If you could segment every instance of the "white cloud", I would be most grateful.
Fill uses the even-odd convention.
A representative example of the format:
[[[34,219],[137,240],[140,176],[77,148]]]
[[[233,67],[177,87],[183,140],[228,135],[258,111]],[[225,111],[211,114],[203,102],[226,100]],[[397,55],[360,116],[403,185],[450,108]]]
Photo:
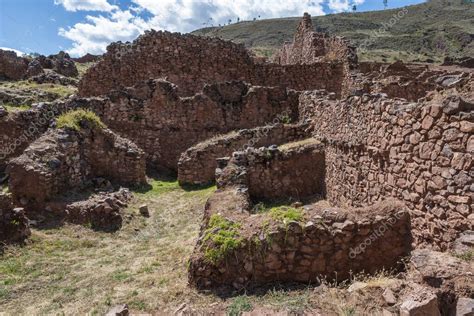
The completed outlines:
[[[24,52],[14,49],[7,47],[0,47],[0,50],[11,51],[15,52],[17,56],[24,56],[25,54]]]
[[[119,8],[114,5],[109,4],[106,0],[54,0],[55,5],[61,5],[68,11],[74,12],[83,10],[86,11],[104,11],[109,12]]]
[[[337,13],[346,11],[351,9],[353,4],[354,5],[359,5],[365,2],[365,0],[357,0],[353,1],[345,0],[329,0],[328,5],[328,6],[332,11]]]
[[[77,23],[71,29],[60,28],[59,35],[60,35],[73,41],[73,47],[68,52],[74,56],[83,55],[87,53],[96,54],[100,54],[104,52],[107,45],[116,41],[127,41],[135,39],[141,33],[148,29],[148,24],[142,18],[134,16],[129,10],[123,11],[117,10],[108,17],[100,16],[86,16],[86,23]]]
[[[252,20],[259,17],[263,19],[296,16],[302,16],[304,12],[308,12],[314,16],[325,14],[322,5],[327,4],[330,9],[336,12],[344,11],[350,6],[348,0],[158,0],[132,0],[132,4],[125,10],[111,5],[105,0],[55,0],[57,4],[61,4],[68,10],[86,10],[86,8],[105,11],[109,11],[104,15],[94,16],[88,15],[85,21],[68,28],[61,28],[58,34],[74,42],[73,46],[68,52],[73,55],[82,55],[88,53],[96,54],[103,53],[109,43],[117,41],[130,41],[136,38],[139,34],[148,29],[165,30],[176,32],[189,32],[207,25],[227,24],[228,20],[236,21],[238,17],[242,20]],[[364,3],[364,0],[355,0],[356,4]]]

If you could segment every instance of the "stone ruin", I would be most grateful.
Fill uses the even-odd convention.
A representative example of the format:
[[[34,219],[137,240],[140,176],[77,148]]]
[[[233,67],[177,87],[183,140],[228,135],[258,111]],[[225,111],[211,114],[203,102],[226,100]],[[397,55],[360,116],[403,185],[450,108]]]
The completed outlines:
[[[24,208],[27,213],[55,214],[66,220],[102,226],[104,212],[119,226],[120,208],[127,204],[128,193],[117,193],[118,197],[90,195],[73,200],[59,194],[79,185],[85,189],[94,184],[108,182],[128,186],[145,182],[145,168],[176,172],[180,184],[204,184],[216,181],[218,189],[206,204],[200,236],[190,262],[189,283],[201,289],[228,287],[241,288],[282,281],[314,282],[323,279],[347,280],[353,272],[373,273],[382,269],[401,269],[400,260],[411,254],[414,248],[428,247],[447,252],[460,234],[473,229],[474,79],[471,70],[402,63],[358,63],[355,49],[344,39],[314,32],[309,15],[305,15],[291,44],[285,45],[273,62],[258,61],[243,46],[220,40],[150,30],[132,43],[112,43],[99,62],[88,71],[80,83],[78,95],[65,101],[37,106],[22,114],[9,113],[0,118],[1,139],[8,149],[0,158],[0,166],[6,167],[13,204]],[[92,110],[109,129],[86,128],[81,132],[54,129],[54,117],[76,108]],[[51,105],[59,109],[38,125]],[[31,124],[41,127],[26,137],[21,137]]]
[[[41,55],[32,59],[30,58],[17,56],[16,52],[10,51],[0,50],[0,79],[7,80],[18,80],[30,78],[34,78],[38,76],[45,76],[46,74],[53,73],[57,76],[72,77],[78,77],[78,71],[74,62],[68,54],[62,51],[55,55],[45,56]]]

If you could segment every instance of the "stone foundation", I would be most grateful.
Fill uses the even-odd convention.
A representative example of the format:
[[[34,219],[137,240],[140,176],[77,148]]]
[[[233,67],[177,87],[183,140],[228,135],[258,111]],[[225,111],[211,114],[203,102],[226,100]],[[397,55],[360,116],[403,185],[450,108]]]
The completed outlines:
[[[114,183],[129,185],[138,185],[146,182],[145,169],[145,157],[142,151],[133,143],[116,135],[107,129],[89,126],[83,128],[80,132],[67,129],[51,130],[30,145],[21,156],[12,160],[7,169],[9,176],[9,187],[16,205],[24,205],[28,211],[41,212],[44,208],[47,202],[53,201],[66,192],[73,189],[84,189],[90,186],[90,181],[95,178],[100,177],[108,179]]]
[[[234,132],[221,136],[215,137],[194,146],[185,151],[181,156],[178,165],[178,180],[180,184],[203,184],[215,182],[215,171],[218,158],[231,156],[233,152],[244,150],[250,147],[258,148],[263,146],[278,145],[291,141],[295,141],[307,137],[308,124],[289,125],[279,123],[288,117],[278,117],[274,120],[277,124]]]

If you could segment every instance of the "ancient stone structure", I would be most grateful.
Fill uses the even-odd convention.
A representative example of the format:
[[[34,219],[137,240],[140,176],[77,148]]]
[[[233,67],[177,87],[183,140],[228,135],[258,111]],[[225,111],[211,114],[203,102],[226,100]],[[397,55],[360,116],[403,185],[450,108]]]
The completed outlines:
[[[419,103],[410,103],[404,100],[392,100],[380,95],[365,95],[361,97],[352,97],[343,101],[331,100],[321,92],[307,92],[300,96],[300,114],[302,120],[311,119],[314,129],[313,136],[326,144],[326,175],[327,197],[329,201],[337,205],[361,206],[371,204],[389,197],[395,197],[404,201],[411,211],[415,237],[418,244],[425,243],[434,244],[443,249],[462,231],[473,228],[473,206],[474,196],[473,175],[474,129],[473,104],[454,96],[441,100],[437,98]]]
[[[343,64],[343,76],[341,90],[341,95],[346,96],[354,93],[357,88],[354,78],[354,72],[358,67],[358,59],[355,47],[350,45],[349,41],[341,37],[327,35],[327,34],[315,32],[310,15],[305,13],[295,33],[293,43],[285,44],[282,48],[273,58],[276,63],[282,65],[311,65],[323,62],[337,62]]]
[[[94,62],[98,61],[101,57],[100,55],[94,55],[87,53],[87,54],[78,58],[72,58],[72,60],[78,63],[87,63]]]
[[[114,183],[128,185],[138,185],[146,182],[145,169],[145,157],[142,151],[133,143],[116,135],[108,129],[90,126],[85,122],[85,126],[79,131],[67,129],[50,130],[28,147],[21,156],[10,161],[6,172],[10,175],[9,185],[14,201],[17,205],[24,205],[27,211],[36,212],[41,212],[48,202],[53,202],[69,191],[74,189],[78,190],[85,189],[90,186],[90,181],[97,177],[105,178]]]
[[[4,171],[9,159],[19,156],[31,143],[42,135],[51,125],[56,117],[64,112],[82,107],[92,107],[90,108],[100,107],[104,101],[100,99],[74,99],[65,101],[57,101],[49,103],[40,103],[33,106],[30,110],[20,111],[6,112],[6,115],[0,116],[0,171]]]
[[[216,169],[217,182],[219,187],[231,186],[238,184],[246,187],[252,200],[257,201],[265,200],[269,201],[294,199],[300,201],[305,198],[316,196],[323,197],[326,191],[324,179],[325,165],[324,149],[321,143],[312,139],[286,144],[277,148],[254,150],[253,148],[249,148],[244,155],[242,152],[235,152],[231,166],[224,170]]]
[[[215,182],[215,170],[217,166],[217,158],[230,157],[233,152],[244,150],[251,147],[259,148],[263,146],[278,145],[291,141],[295,141],[307,137],[309,124],[281,124],[289,117],[283,116],[277,116],[274,121],[275,125],[271,125],[249,129],[241,130],[209,139],[194,146],[185,151],[180,157],[178,165],[178,180],[180,184],[205,184]]]
[[[205,85],[232,80],[243,80],[253,85],[266,86],[281,86],[297,90],[325,89],[340,95],[345,78],[343,62],[327,63],[314,63],[310,65],[286,65],[256,63],[244,46],[217,39],[204,38],[187,34],[185,35],[151,31],[146,33],[130,44],[111,44],[102,59],[86,73],[79,86],[79,96],[96,96],[103,95],[121,87],[128,87],[136,85],[142,81],[150,79],[163,78],[177,85],[181,96],[191,96],[201,91]]]
[[[358,61],[355,47],[351,46],[349,42],[341,37],[332,36],[322,33],[315,32],[310,15],[305,13],[296,31],[293,42],[284,45],[282,49],[278,52],[274,58],[275,62],[282,65],[307,64],[312,64],[320,62],[326,62],[335,61],[347,63],[352,65],[352,67],[356,67]]]
[[[35,59],[41,64],[42,68],[46,69],[50,69],[59,74],[69,77],[74,77],[78,76],[78,71],[76,67],[74,62],[68,54],[62,51],[61,50],[58,54],[46,56],[40,56]]]
[[[42,55],[32,60],[24,57],[17,56],[15,52],[0,50],[0,79],[7,80],[19,80],[41,75],[45,73],[44,69],[49,69],[61,75],[69,77],[74,77],[78,76],[78,71],[74,62],[67,53],[63,52],[62,51],[55,55],[51,55],[47,57]]]
[[[303,208],[286,210],[282,208],[278,213],[263,213],[253,214],[251,207],[256,198],[273,200],[283,197],[299,197],[323,194],[324,148],[319,142],[308,141],[280,147],[272,153],[268,149],[236,153],[224,169],[219,172],[218,184],[219,190],[207,201],[204,223],[200,238],[190,262],[189,283],[201,289],[228,286],[246,288],[271,282],[297,281],[304,282],[317,282],[323,279],[345,280],[352,273],[364,272],[371,273],[383,268],[397,268],[398,260],[409,254],[411,244],[409,212],[401,202],[389,200],[368,208],[352,210],[309,204]],[[213,237],[220,232],[234,239],[233,248],[222,244],[222,239]],[[300,214],[297,218],[285,217],[286,212]],[[264,183],[254,182],[258,176]],[[291,170],[291,177],[283,178]],[[279,178],[278,182],[271,181]]]
[[[176,170],[180,155],[190,147],[211,137],[238,129],[244,129],[269,124],[279,115],[285,113],[289,121],[297,119],[298,98],[299,93],[279,87],[254,87],[239,81],[207,85],[202,92],[191,97],[179,97],[178,92],[179,88],[169,82],[162,80],[149,80],[134,87],[111,93],[106,104],[100,107],[91,107],[102,119],[107,126],[122,136],[134,141],[147,155],[147,162],[153,166]]]
[[[18,80],[23,78],[28,68],[28,62],[25,58],[17,56],[15,52],[11,51],[0,50],[0,79],[13,80]]]
[[[11,198],[8,194],[2,193],[0,191],[0,254],[2,249],[3,245],[11,243],[22,243],[31,233],[29,227],[29,223],[22,208],[14,208],[12,203]]]
[[[68,201],[57,202],[49,206],[52,212],[56,213],[57,217],[62,217],[64,221],[83,225],[90,224],[91,228],[95,230],[108,231],[115,231],[121,228],[123,220],[121,213],[123,209],[127,207],[127,203],[131,201],[132,195],[128,189],[122,188],[115,192],[103,192],[93,195],[86,200],[76,201],[72,202]]]

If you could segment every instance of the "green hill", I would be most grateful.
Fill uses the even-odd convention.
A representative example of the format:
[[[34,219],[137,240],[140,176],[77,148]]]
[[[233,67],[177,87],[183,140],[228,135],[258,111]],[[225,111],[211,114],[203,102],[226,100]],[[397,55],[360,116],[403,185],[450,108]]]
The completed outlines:
[[[366,43],[367,49],[359,50],[360,60],[389,61],[400,59],[406,61],[424,61],[428,59],[439,61],[445,56],[459,57],[464,56],[474,56],[474,0],[432,0],[425,3],[405,7],[405,15],[402,8],[389,10],[352,13],[331,14],[325,16],[313,17],[313,24],[317,31],[343,36],[349,39],[357,46]],[[192,34],[220,38],[244,44],[260,56],[270,56],[286,41],[291,41],[300,17],[290,18],[250,21],[246,21],[222,27],[213,27],[196,30]],[[391,18],[400,12],[401,17],[391,26],[386,28],[386,33],[377,33],[381,28],[390,23]]]

